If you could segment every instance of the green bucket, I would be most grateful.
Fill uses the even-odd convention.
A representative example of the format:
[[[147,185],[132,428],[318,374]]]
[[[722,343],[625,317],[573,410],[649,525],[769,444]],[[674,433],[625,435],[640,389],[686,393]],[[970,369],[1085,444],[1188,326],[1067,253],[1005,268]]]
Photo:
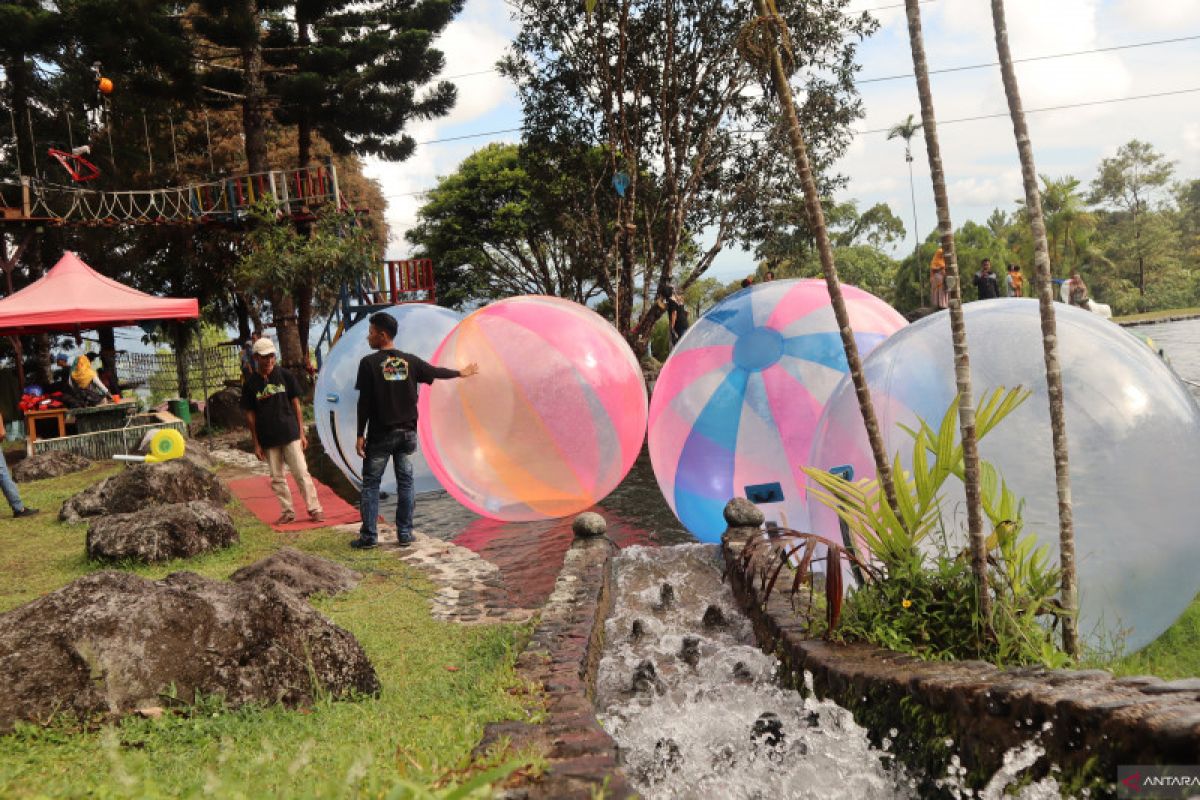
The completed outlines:
[[[185,423],[190,423],[191,419],[190,412],[190,401],[186,399],[170,399],[168,402],[168,408],[170,412]]]

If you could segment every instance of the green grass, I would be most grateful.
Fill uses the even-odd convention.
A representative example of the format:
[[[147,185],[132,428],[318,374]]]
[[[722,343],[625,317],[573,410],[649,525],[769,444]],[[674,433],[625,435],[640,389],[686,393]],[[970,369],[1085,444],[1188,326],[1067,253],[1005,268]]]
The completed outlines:
[[[1150,322],[1175,317],[1200,316],[1200,307],[1191,307],[1189,308],[1169,309],[1118,316],[1114,316],[1112,321],[1118,324],[1136,322]]]
[[[130,718],[94,731],[64,720],[47,727],[24,725],[0,740],[0,797],[362,797],[384,797],[401,779],[429,785],[469,766],[469,755],[487,722],[524,717],[528,713],[512,663],[528,635],[527,626],[464,626],[434,621],[428,611],[431,584],[387,552],[359,553],[347,549],[348,535],[325,528],[296,534],[276,534],[235,503],[231,507],[242,543],[217,554],[153,567],[139,566],[130,570],[153,579],[184,569],[219,579],[285,544],[347,564],[367,576],[356,591],[314,601],[319,610],[358,638],[376,669],[383,687],[381,696],[348,702],[323,701],[301,711],[278,707],[226,709],[218,702],[203,701],[194,713],[153,719]],[[23,497],[45,515],[27,520],[0,519],[0,610],[7,610],[105,566],[89,562],[83,554],[86,525],[66,526],[55,519],[62,500],[117,469],[102,465],[77,475],[22,485]]]
[[[1168,679],[1185,678],[1200,676],[1200,596],[1198,596],[1174,624],[1157,639],[1139,651],[1114,661],[1098,662],[1094,665],[1111,671],[1117,675],[1138,675],[1149,674]]]

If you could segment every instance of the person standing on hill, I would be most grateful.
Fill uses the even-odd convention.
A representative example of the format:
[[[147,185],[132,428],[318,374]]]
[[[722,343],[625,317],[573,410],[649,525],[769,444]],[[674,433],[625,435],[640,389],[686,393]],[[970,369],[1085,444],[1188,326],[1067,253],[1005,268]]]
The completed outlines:
[[[943,248],[939,246],[930,262],[930,301],[935,309],[945,309],[948,305],[948,292],[946,284],[946,263]]]
[[[672,349],[689,327],[689,314],[684,300],[673,285],[668,285],[663,287],[659,305],[665,308],[668,324],[669,343]]]
[[[1009,264],[1006,279],[1006,293],[1008,297],[1023,297],[1023,274],[1019,265],[1013,264]]]
[[[370,549],[378,546],[378,524],[380,483],[388,462],[392,459],[397,483],[397,506],[395,522],[399,546],[406,547],[412,543],[414,495],[412,466],[409,458],[417,449],[418,383],[431,384],[434,380],[473,376],[479,371],[476,363],[470,363],[460,370],[436,367],[411,354],[395,349],[393,340],[398,330],[396,318],[380,311],[369,318],[368,343],[374,352],[360,361],[355,387],[358,391],[356,452],[363,460],[363,482],[360,509],[362,519],[359,537],[349,544],[353,549]]]
[[[984,258],[981,263],[980,271],[974,277],[974,283],[978,291],[978,297],[980,300],[991,299],[999,298],[999,283],[997,277],[992,270],[990,259]]]
[[[324,517],[314,484],[309,474],[304,453],[307,443],[300,399],[302,393],[297,379],[276,363],[276,349],[271,339],[264,337],[254,343],[253,354],[256,364],[256,371],[248,376],[242,388],[241,406],[244,410],[258,458],[267,462],[270,469],[272,490],[280,501],[282,512],[274,524],[281,525],[295,521],[293,501],[284,470],[285,463],[302,492],[310,521],[322,521]]]

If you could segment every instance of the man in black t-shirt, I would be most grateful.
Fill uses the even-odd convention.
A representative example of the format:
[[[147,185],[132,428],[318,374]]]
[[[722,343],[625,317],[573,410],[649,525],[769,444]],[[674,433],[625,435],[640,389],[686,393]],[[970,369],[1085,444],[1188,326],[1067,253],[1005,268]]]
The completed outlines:
[[[1000,297],[998,278],[992,270],[990,259],[984,258],[981,263],[981,269],[974,277],[974,282],[978,292],[978,296],[980,300],[989,299],[994,299]]]
[[[413,542],[412,525],[414,498],[412,466],[409,457],[417,450],[417,400],[419,383],[431,384],[434,380],[472,376],[478,372],[478,364],[472,363],[460,370],[436,367],[413,355],[394,348],[393,341],[398,329],[397,319],[381,311],[369,317],[368,343],[375,352],[360,361],[355,387],[358,391],[356,452],[363,458],[363,483],[360,508],[362,520],[359,538],[351,542],[351,547],[361,550],[376,547],[378,543],[379,488],[388,460],[392,459],[397,483],[396,529],[400,546],[405,547]]]
[[[242,388],[241,406],[245,411],[257,457],[268,463],[271,475],[271,487],[281,504],[282,512],[275,525],[287,524],[295,520],[294,506],[284,470],[285,463],[303,494],[309,518],[314,521],[323,520],[323,511],[307,468],[304,451],[307,445],[300,401],[301,389],[295,377],[276,364],[276,351],[272,340],[263,336],[254,343],[253,354],[257,370],[248,376]]]

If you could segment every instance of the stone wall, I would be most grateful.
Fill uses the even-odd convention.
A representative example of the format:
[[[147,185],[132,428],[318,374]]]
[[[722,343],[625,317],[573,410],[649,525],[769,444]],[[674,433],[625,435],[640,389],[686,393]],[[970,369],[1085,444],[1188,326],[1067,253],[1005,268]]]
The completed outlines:
[[[540,777],[508,791],[506,796],[525,798],[577,798],[591,800],[602,789],[606,798],[625,798],[635,795],[617,764],[617,745],[597,721],[592,700],[595,674],[603,644],[604,622],[611,608],[609,557],[613,544],[602,536],[578,537],[567,552],[553,592],[544,607],[533,637],[517,661],[518,674],[541,688],[545,706],[541,722],[506,722],[489,724],[475,754],[480,754],[506,738],[513,750],[537,749],[547,760],[547,768]]]
[[[887,736],[897,741],[893,749],[899,758],[935,777],[942,775],[952,753],[959,756],[971,782],[981,783],[1001,766],[1004,753],[1035,738],[1047,752],[1033,768],[1033,778],[1041,778],[1053,763],[1061,768],[1060,785],[1111,792],[1119,764],[1200,764],[1200,678],[1167,682],[1153,676],[1117,678],[1102,670],[999,669],[985,662],[929,662],[864,644],[838,644],[807,638],[805,622],[795,614],[785,592],[774,592],[764,603],[760,583],[741,572],[740,552],[748,537],[761,535],[757,527],[730,528],[723,539],[723,553],[734,595],[753,622],[760,643],[777,654],[799,688],[803,688],[803,673],[811,673],[815,692],[851,710],[877,743]]]

